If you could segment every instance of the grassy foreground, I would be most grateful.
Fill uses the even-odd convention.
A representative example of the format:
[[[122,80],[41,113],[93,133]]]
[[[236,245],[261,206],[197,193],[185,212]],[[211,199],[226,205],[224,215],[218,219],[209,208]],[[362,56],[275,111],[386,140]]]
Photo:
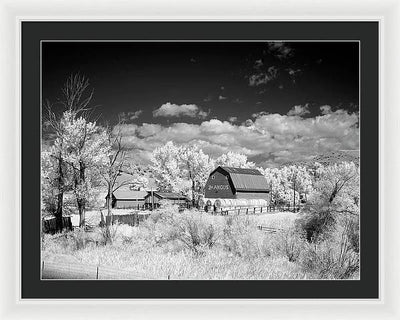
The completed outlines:
[[[107,234],[104,228],[95,228],[91,233],[79,230],[54,236],[44,235],[42,249],[42,261],[73,264],[91,264],[132,271],[149,279],[179,279],[183,280],[198,279],[236,279],[304,279],[337,278],[339,274],[332,272],[321,272],[321,268],[309,262],[311,247],[299,233],[294,231],[294,223],[299,214],[282,213],[248,216],[226,217],[191,211],[179,213],[172,206],[152,213],[151,217],[137,228],[124,225],[113,225]],[[282,230],[275,233],[267,233],[256,228],[260,224]],[[346,278],[356,278],[358,273],[353,273]]]

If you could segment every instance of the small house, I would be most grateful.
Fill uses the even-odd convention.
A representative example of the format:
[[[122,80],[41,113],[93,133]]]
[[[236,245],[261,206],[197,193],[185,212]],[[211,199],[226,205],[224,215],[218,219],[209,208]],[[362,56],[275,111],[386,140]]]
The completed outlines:
[[[225,167],[220,166],[211,172],[205,186],[205,198],[234,199],[262,199],[270,201],[270,187],[265,177],[256,169],[243,168]]]
[[[156,208],[160,206],[160,202],[164,200],[168,200],[170,203],[181,206],[186,206],[188,199],[184,196],[178,193],[169,192],[149,191],[145,197],[145,206],[152,208],[150,207]]]
[[[112,208],[118,209],[137,208],[141,208],[144,206],[145,202],[145,196],[147,195],[147,191],[139,191],[133,190],[119,189],[115,191],[114,190],[112,197]]]

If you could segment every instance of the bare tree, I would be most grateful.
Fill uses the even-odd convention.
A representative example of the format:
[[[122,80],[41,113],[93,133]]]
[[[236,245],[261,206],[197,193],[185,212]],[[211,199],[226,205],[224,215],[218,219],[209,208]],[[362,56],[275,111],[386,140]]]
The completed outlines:
[[[132,181],[129,179],[118,179],[120,174],[127,163],[126,151],[123,146],[122,141],[122,134],[120,128],[122,121],[120,121],[113,129],[109,124],[106,128],[106,133],[107,141],[108,145],[111,150],[108,157],[104,170],[102,170],[102,175],[107,187],[107,193],[106,202],[108,221],[112,221],[112,196],[115,191],[121,187],[129,184]]]

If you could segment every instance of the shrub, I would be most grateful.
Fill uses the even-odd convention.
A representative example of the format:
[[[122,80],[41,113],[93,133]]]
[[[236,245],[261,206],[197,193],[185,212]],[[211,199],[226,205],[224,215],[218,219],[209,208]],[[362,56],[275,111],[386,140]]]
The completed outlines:
[[[196,254],[203,254],[206,249],[214,246],[221,236],[221,228],[218,228],[218,224],[213,224],[213,220],[212,217],[205,214],[201,214],[195,210],[190,212],[184,212],[174,216],[173,220],[170,220],[172,232],[169,233],[173,235],[173,238],[180,242],[189,250]]]
[[[111,244],[117,239],[118,234],[119,224],[117,223],[115,223],[111,225],[105,225],[101,227],[98,229],[98,233],[100,237],[100,244],[104,245]]]
[[[317,242],[323,240],[325,233],[335,224],[335,220],[329,211],[323,211],[319,213],[306,213],[301,215],[301,217],[296,220],[295,225],[298,232],[304,234],[306,238],[309,242]]]
[[[263,232],[257,229],[257,225],[249,217],[237,216],[233,216],[227,218],[223,231],[223,245],[226,250],[237,256],[242,257],[252,258],[265,256],[269,256],[272,254],[273,248],[271,237]]]
[[[335,225],[328,234],[325,240],[321,241],[318,243],[310,243],[306,244],[305,249],[302,254],[301,261],[302,266],[306,271],[314,273],[319,278],[324,278],[345,279],[354,275],[359,269],[359,257],[358,246],[355,246],[353,223],[355,222],[346,218]]]
[[[298,260],[304,248],[306,240],[304,234],[304,233],[293,227],[280,231],[276,236],[276,240],[275,244],[278,252],[280,252],[283,256],[287,257],[290,262],[294,262]]]

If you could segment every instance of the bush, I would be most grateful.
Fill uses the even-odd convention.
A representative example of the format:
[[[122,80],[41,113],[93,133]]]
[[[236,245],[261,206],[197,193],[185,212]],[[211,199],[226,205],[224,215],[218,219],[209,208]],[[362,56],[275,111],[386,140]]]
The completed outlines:
[[[275,245],[277,249],[283,256],[287,257],[290,262],[294,262],[298,260],[301,254],[304,249],[306,240],[304,234],[304,233],[293,227],[283,230],[276,235],[276,240]]]
[[[100,237],[100,244],[104,245],[111,244],[117,239],[118,233],[119,223],[115,223],[111,225],[104,225],[98,229],[98,233]]]
[[[323,240],[325,233],[335,224],[335,220],[329,211],[324,211],[320,213],[307,213],[303,214],[300,218],[296,220],[295,224],[297,229],[299,233],[304,234],[306,238],[309,242],[317,242]]]
[[[273,244],[272,237],[258,229],[256,224],[249,217],[237,216],[233,216],[227,218],[223,231],[223,245],[226,250],[235,255],[241,257],[253,258],[260,257],[271,256],[274,249]]]
[[[342,218],[327,235],[325,240],[321,241],[318,243],[308,243],[303,251],[301,259],[301,264],[306,271],[314,273],[319,278],[346,279],[352,277],[359,269],[359,263],[358,240],[355,240],[359,237],[353,232],[357,229],[353,226],[357,223],[350,218]]]

